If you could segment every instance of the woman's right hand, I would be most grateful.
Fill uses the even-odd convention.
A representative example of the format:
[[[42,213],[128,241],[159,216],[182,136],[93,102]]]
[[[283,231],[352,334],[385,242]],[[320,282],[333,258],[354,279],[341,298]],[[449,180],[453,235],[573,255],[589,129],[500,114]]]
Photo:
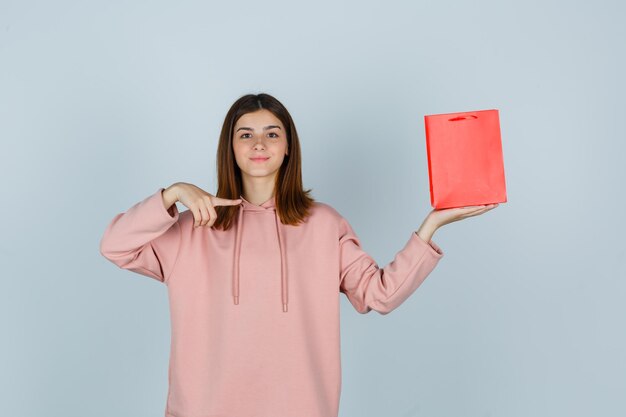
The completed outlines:
[[[212,226],[217,219],[217,213],[214,207],[219,206],[237,205],[241,203],[241,199],[234,200],[217,197],[190,183],[178,182],[164,190],[164,199],[166,194],[175,196],[176,200],[174,202],[178,201],[189,209],[193,213],[194,219],[194,227],[203,226]]]

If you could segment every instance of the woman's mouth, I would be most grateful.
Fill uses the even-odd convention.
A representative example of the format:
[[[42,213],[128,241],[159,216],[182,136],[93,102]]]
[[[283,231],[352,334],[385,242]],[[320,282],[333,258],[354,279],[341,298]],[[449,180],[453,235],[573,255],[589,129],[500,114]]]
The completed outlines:
[[[269,157],[265,158],[250,158],[252,161],[257,162],[263,162],[269,159]]]

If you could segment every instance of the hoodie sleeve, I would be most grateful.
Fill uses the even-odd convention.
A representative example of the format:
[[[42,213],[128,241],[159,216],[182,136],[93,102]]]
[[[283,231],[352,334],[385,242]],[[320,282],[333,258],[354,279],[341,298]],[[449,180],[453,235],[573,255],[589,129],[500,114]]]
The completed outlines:
[[[383,315],[388,314],[402,303],[418,288],[444,255],[443,251],[431,240],[428,244],[413,231],[405,246],[395,255],[391,262],[381,269],[370,255],[365,252],[361,247],[360,241],[347,220],[341,217],[339,227],[340,263],[340,291],[344,293],[357,311],[362,314],[367,313],[373,309]]]
[[[176,262],[180,246],[181,234],[179,220],[179,212],[175,204],[167,211],[162,200],[163,188],[159,188],[155,193],[136,204],[123,213],[116,214],[106,229],[100,243],[100,251],[103,256],[121,268],[154,278],[162,282],[167,283]]]

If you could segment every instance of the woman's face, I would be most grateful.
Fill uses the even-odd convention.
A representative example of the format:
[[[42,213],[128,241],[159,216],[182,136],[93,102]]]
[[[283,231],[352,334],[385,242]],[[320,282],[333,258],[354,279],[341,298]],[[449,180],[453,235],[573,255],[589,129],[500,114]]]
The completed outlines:
[[[286,132],[284,127],[278,118],[273,115],[269,110],[261,109],[257,111],[245,114],[238,119],[233,130],[233,149],[236,161],[244,176],[257,177],[267,177],[274,180],[283,161],[284,157],[288,152]],[[265,158],[256,160],[253,158]]]

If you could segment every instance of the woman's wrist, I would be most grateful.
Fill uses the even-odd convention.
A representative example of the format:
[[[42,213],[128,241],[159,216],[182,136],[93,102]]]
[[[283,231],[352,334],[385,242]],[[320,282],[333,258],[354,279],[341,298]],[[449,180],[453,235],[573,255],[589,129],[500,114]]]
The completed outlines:
[[[423,240],[427,243],[432,239],[432,237],[439,226],[428,216],[423,222],[420,227],[415,233]]]

